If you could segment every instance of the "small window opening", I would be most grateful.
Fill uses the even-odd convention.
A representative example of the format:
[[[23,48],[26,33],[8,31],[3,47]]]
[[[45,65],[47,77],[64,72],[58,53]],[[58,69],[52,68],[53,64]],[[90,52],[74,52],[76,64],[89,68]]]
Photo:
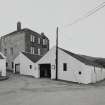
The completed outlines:
[[[67,71],[67,63],[64,63],[63,66],[63,71]]]
[[[30,65],[30,69],[32,69],[32,65]]]
[[[83,72],[79,71],[79,75],[83,74],[81,73]]]

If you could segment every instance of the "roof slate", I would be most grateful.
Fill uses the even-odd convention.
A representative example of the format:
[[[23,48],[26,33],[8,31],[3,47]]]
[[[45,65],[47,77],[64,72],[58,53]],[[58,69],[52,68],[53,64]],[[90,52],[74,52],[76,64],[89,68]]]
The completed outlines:
[[[0,53],[0,59],[4,59],[4,58]]]
[[[27,28],[24,28],[18,31],[19,30],[17,30],[3,36],[1,37],[6,37],[20,32],[26,32],[24,33],[28,32],[31,32],[38,35],[42,37],[42,35],[32,30]],[[48,39],[44,34],[43,37],[47,38]]]
[[[33,62],[34,62],[34,63],[38,61],[42,56],[33,54],[31,54],[27,52],[22,52],[22,54],[23,54]]]
[[[60,47],[61,50],[75,58],[81,62],[87,65],[90,65],[100,67],[105,67],[105,58],[103,63],[101,57],[100,60],[96,57],[91,57],[89,56],[76,54],[61,48]]]

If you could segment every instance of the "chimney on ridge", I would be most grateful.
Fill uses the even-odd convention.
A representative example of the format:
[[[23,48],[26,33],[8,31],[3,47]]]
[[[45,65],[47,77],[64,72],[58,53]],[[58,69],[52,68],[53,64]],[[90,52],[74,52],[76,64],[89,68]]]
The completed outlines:
[[[21,29],[21,22],[17,22],[17,31],[20,31]]]

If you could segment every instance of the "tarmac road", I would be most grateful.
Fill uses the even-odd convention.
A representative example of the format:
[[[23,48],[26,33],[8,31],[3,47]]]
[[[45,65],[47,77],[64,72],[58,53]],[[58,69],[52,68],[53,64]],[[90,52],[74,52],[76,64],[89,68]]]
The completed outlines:
[[[96,84],[85,85],[73,83],[68,82],[56,81],[48,79],[37,79],[30,77],[25,76],[21,76],[14,74],[10,74],[10,78],[9,79],[4,81],[0,81],[0,105],[105,105],[105,80]]]

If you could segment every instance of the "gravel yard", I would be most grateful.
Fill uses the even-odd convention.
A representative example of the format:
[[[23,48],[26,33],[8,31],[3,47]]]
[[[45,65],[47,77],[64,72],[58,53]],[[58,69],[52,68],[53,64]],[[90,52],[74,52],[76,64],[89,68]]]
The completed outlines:
[[[105,81],[100,82],[96,84],[92,84],[88,85],[79,84],[68,82],[58,81],[47,79],[37,79],[30,77],[25,76],[21,76],[14,74],[9,73],[9,79],[4,81],[0,81],[0,105],[105,105]]]

